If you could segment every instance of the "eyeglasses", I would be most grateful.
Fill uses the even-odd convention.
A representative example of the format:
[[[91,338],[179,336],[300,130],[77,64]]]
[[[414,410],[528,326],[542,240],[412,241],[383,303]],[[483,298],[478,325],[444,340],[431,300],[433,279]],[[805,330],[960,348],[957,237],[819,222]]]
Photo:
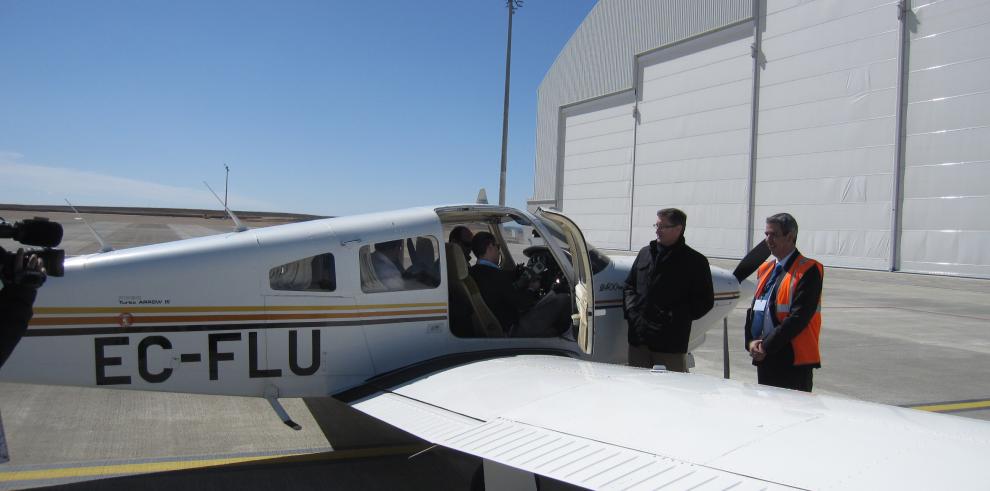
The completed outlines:
[[[678,225],[666,225],[658,223],[656,223],[652,225],[654,229],[660,229],[662,230],[674,228],[680,226]]]

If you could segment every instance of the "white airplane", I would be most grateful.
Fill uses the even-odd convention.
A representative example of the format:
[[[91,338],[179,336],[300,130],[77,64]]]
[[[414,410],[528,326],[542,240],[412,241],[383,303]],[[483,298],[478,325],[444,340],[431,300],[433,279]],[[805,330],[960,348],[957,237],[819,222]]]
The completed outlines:
[[[499,206],[463,204],[311,221],[76,257],[66,261],[64,278],[50,278],[39,293],[31,326],[0,373],[0,381],[265,397],[286,424],[296,427],[277,401],[279,397],[333,396],[366,413],[431,442],[484,458],[486,483],[492,488],[534,489],[533,473],[593,489],[740,489],[983,488],[990,479],[990,422],[754,385],[705,376],[626,367],[626,325],[622,313],[622,287],[634,257],[608,257],[587,245],[579,228],[561,213],[541,209],[534,214]],[[469,277],[463,251],[443,241],[456,225],[493,232],[503,246],[503,269],[523,266],[541,281],[541,291],[571,294],[574,328],[558,337],[506,338]],[[693,326],[691,349],[702,343],[705,332],[724,318],[746,292],[737,277],[746,277],[767,254],[758,247],[735,273],[712,267],[716,307]]]

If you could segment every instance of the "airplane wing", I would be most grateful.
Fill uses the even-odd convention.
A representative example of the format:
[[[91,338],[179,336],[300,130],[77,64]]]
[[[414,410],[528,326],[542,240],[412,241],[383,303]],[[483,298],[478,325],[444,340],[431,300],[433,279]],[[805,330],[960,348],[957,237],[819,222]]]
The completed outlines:
[[[548,355],[518,355],[464,364],[384,387],[352,404],[355,408],[431,442],[512,467],[591,489],[851,489],[980,489],[990,481],[990,468],[984,461],[990,453],[990,423],[981,421],[853,400],[761,386],[695,374],[659,372]]]

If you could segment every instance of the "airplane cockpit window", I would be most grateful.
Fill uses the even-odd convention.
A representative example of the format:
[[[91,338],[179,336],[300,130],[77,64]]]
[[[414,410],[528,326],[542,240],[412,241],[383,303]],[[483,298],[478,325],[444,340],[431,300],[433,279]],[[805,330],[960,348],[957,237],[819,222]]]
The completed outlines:
[[[521,265],[527,263],[528,256],[523,251],[532,245],[531,239],[533,227],[517,218],[518,221],[513,221],[507,220],[498,224],[499,234],[510,256],[513,265]]]
[[[386,241],[364,246],[359,250],[360,264],[361,286],[363,292],[370,293],[427,289],[436,288],[440,283],[439,249],[437,240],[431,236],[418,237]]]
[[[336,285],[334,255],[326,253],[301,259],[272,268],[269,272],[269,282],[271,289],[287,291],[335,291]]]
[[[566,294],[569,290],[569,284],[560,266],[550,251],[545,240],[537,233],[532,225],[514,222],[506,222],[501,225],[502,232],[517,268],[517,275],[528,278],[528,282],[536,293],[537,297],[541,298],[551,292]],[[569,252],[566,247],[562,247],[565,252]]]
[[[453,240],[446,244],[451,332],[458,337],[482,337],[489,338],[512,337],[557,337],[567,332],[571,324],[571,300],[567,279],[544,240],[533,234],[534,226],[525,216],[508,213],[477,215],[466,213],[461,216],[451,214],[443,224],[448,235],[460,228],[467,228],[476,238],[481,231],[491,234],[500,252],[497,259],[492,259],[504,273],[496,276],[484,274],[475,258],[475,267],[463,260],[460,244]]]
[[[538,216],[539,221],[549,230],[551,236],[546,240],[553,240],[567,255],[568,261],[572,261],[569,256],[570,252],[570,247],[563,233],[557,225],[551,221]],[[586,244],[593,274],[596,274],[603,270],[609,265],[611,261],[607,255],[599,251],[590,244]]]

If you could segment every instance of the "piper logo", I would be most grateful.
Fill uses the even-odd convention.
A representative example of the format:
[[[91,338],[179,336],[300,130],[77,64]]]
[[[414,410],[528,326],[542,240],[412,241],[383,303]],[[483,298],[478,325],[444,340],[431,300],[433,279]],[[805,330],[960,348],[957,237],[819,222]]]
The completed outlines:
[[[599,285],[599,292],[614,291],[623,291],[624,285],[620,283],[614,282],[606,282]]]

